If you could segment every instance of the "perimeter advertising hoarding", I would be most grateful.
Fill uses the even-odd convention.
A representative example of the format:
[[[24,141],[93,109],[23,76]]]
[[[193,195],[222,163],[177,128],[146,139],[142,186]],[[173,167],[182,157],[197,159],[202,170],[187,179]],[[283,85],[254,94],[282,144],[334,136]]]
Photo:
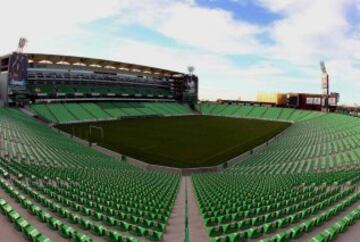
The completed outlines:
[[[27,55],[20,53],[13,53],[10,57],[9,69],[8,76],[8,85],[9,91],[12,90],[25,90],[25,87],[27,79],[28,58]]]

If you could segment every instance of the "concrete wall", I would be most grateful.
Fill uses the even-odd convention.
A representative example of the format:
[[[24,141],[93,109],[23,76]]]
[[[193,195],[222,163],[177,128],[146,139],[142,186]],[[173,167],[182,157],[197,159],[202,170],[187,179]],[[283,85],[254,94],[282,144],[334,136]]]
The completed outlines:
[[[7,105],[8,101],[8,72],[1,72],[0,75],[0,106],[4,106]]]

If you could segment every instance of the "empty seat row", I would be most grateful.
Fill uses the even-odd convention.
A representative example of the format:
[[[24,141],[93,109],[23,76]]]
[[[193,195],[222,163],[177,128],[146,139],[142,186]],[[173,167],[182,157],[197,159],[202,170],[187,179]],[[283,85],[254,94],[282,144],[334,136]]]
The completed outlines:
[[[151,102],[147,103],[127,102],[100,102],[98,103],[76,103],[54,104],[35,104],[31,106],[32,111],[38,115],[51,122],[62,123],[76,121],[88,121],[112,119],[116,119],[122,117],[133,116],[166,115],[188,115],[193,113],[190,107],[185,104],[158,102],[159,103]]]
[[[17,231],[19,231],[23,233],[25,238],[29,240],[29,241],[38,242],[51,242],[51,240],[40,232],[40,231],[33,226],[26,220],[22,218],[20,214],[12,208],[12,206],[8,204],[6,200],[0,198],[0,212],[8,218],[9,222],[13,223]]]
[[[139,239],[161,240],[165,231],[175,201],[180,181],[180,176],[169,172],[151,171],[146,171],[131,165],[124,160],[112,158],[76,142],[44,125],[15,109],[1,108],[0,113],[0,143],[5,145],[0,147],[0,175],[14,183],[19,193],[32,202],[28,209],[34,208],[35,216],[41,216],[45,213],[56,215],[55,219],[59,220],[61,224],[54,219],[44,221],[44,223],[51,223],[56,230],[60,230],[62,224],[66,224],[75,229],[80,228],[79,234],[88,231],[95,235],[108,238],[112,236],[114,241],[121,241],[121,238],[131,238],[135,241]],[[68,236],[77,236],[76,232],[64,225],[66,231],[70,231]],[[43,211],[38,210],[39,206]]]

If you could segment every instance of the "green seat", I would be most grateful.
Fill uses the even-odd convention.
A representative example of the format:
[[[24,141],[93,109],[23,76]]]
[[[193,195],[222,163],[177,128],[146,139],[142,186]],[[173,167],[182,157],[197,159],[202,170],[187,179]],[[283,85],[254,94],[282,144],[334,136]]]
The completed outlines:
[[[1,207],[1,210],[4,215],[8,216],[9,213],[13,211],[13,209],[9,204],[5,204],[5,205]]]
[[[113,242],[119,242],[123,241],[121,234],[115,231],[109,231],[108,235],[107,236],[108,239]]]
[[[157,231],[154,231],[150,229],[147,229],[145,232],[145,237],[153,241],[160,241],[162,236],[162,233]]]
[[[20,216],[17,212],[13,210],[14,211],[11,211],[8,215],[10,221],[14,223],[16,220],[20,218]]]
[[[144,236],[145,234],[146,229],[145,231],[145,229],[139,226],[135,225],[130,225],[130,231],[131,233],[136,235],[139,236]]]
[[[299,213],[295,214],[290,216],[290,223],[297,223],[301,218],[301,214]]]
[[[282,228],[286,227],[289,223],[289,219],[288,218],[285,218],[277,220],[277,228]]]
[[[275,235],[272,239],[273,241],[278,242],[285,242],[290,241],[291,237],[291,233],[289,233],[285,231],[286,232],[282,232]]]
[[[93,213],[92,217],[97,221],[101,221],[103,218],[102,214],[100,213],[94,212],[96,213]]]
[[[2,207],[8,203],[3,199],[0,199],[0,207]]]
[[[30,225],[26,227],[24,233],[25,233],[25,237],[30,241],[34,242],[38,241],[35,239],[42,234],[37,230],[37,229]]]
[[[42,211],[41,208],[35,205],[32,205],[29,209],[30,213],[36,216]]]
[[[211,238],[212,237],[218,236],[223,234],[222,228],[221,226],[217,226],[215,227],[211,227],[207,229],[208,234]]]
[[[36,242],[52,242],[49,238],[44,235],[40,234],[40,235],[36,237]]]
[[[265,238],[265,239],[260,240],[259,242],[272,242],[272,240],[270,239]]]
[[[232,233],[240,229],[238,228],[237,223],[230,223],[232,224],[227,224],[222,226],[222,230],[227,234]]]
[[[341,221],[336,222],[336,224],[340,231],[343,232],[346,230],[349,224],[349,220],[345,217],[340,220]]]
[[[83,229],[88,230],[92,228],[92,224],[89,220],[82,218],[80,220],[80,225]]]
[[[91,210],[87,208],[83,207],[81,209],[81,214],[86,216],[90,216],[91,214]]]
[[[51,219],[51,215],[48,213],[44,211],[42,211],[37,215],[39,216],[37,216],[40,221],[46,223]]]
[[[79,232],[76,232],[75,235],[76,236],[72,239],[76,242],[89,242],[94,241],[91,238],[84,234]]]
[[[32,206],[32,202],[30,200],[26,199],[22,202],[21,203],[22,207],[26,209],[27,209]]]
[[[146,221],[146,219],[145,222],[147,222],[147,223],[146,227],[150,227],[154,230],[162,232],[162,230],[163,232],[165,228],[165,224],[159,223],[156,221],[150,222],[152,221]]]
[[[277,225],[276,222],[272,222],[274,223],[270,223],[263,225],[263,229],[264,233],[271,233],[275,230],[276,230]]]
[[[317,216],[316,217],[316,225],[321,225],[325,220],[325,216],[321,215]]]
[[[233,233],[226,236],[230,242],[241,242],[246,241],[246,238],[245,233],[241,232],[236,232],[238,233]]]
[[[246,238],[248,238],[252,239],[260,237],[262,233],[262,227],[257,227],[259,228],[252,228],[245,230]]]
[[[115,226],[116,224],[116,220],[114,218],[110,217],[106,217],[106,220],[105,221],[107,225],[111,226]]]
[[[294,239],[295,239],[299,237],[303,234],[304,230],[304,225],[302,224],[300,224],[290,229],[291,233],[291,238]]]
[[[328,235],[325,234],[325,233],[321,233],[316,236],[310,239],[309,242],[324,242],[328,241]]]
[[[127,232],[130,231],[131,227],[130,224],[129,224],[125,222],[120,221],[117,226],[118,226],[119,230]]]
[[[73,213],[71,213],[68,218],[69,221],[73,224],[78,224],[78,223],[80,219],[81,218],[77,215]]]
[[[68,218],[66,217],[70,216],[70,214],[69,210],[65,209],[66,208],[61,208],[59,212],[60,216],[63,218]]]
[[[251,225],[251,221],[250,219],[246,219],[246,220],[241,221],[237,223],[237,227],[240,229],[246,229],[250,227]]]
[[[63,224],[60,226],[60,230],[59,230],[61,235],[65,238],[71,238],[75,237],[75,229],[74,229],[71,227],[65,224]]]
[[[315,226],[316,220],[314,219],[309,220],[311,221],[307,221],[303,223],[304,227],[304,231],[306,232],[310,232],[313,228]]]
[[[48,225],[51,229],[55,230],[59,230],[62,224],[63,223],[59,220],[55,218],[51,217],[48,222]]]
[[[26,228],[26,227],[30,225],[24,218],[20,218],[15,221],[15,226],[18,231],[20,231],[24,232]]]
[[[332,226],[324,231],[324,234],[327,235],[328,240],[330,241],[331,240],[335,240],[335,238],[340,231],[340,226],[339,228],[336,224]]]
[[[92,230],[96,235],[100,236],[104,236],[106,232],[106,229],[101,225],[93,225]]]

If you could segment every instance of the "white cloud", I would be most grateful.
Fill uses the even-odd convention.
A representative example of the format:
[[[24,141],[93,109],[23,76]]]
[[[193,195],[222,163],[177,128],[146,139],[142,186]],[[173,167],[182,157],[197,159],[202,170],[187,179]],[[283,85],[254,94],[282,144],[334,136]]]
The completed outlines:
[[[308,1],[284,1],[262,0],[263,3],[266,2],[269,9],[278,11],[284,14],[284,18],[274,23],[270,28],[268,32],[271,37],[275,41],[275,45],[270,50],[272,54],[280,58],[292,61],[296,63],[302,63],[313,60],[315,58],[332,58],[342,54],[343,48],[337,48],[347,40],[347,32],[350,27],[346,19],[345,13],[346,1],[342,0],[325,2],[320,0]]]
[[[113,54],[110,58],[117,59],[132,63],[135,62],[141,64],[176,70],[182,72],[186,72],[186,67],[192,64],[196,68],[195,72],[200,78],[200,94],[201,98],[208,98],[212,99],[223,98],[236,98],[240,96],[247,99],[253,99],[257,91],[254,87],[254,85],[258,87],[264,86],[268,77],[274,75],[280,75],[282,70],[268,63],[263,63],[250,67],[239,67],[229,60],[225,56],[206,52],[201,50],[185,49],[179,49],[144,43],[136,41],[131,41],[124,39],[119,39],[117,48],[113,49]]]
[[[255,35],[264,31],[258,26],[235,20],[233,14],[227,11],[220,9],[211,9],[199,6],[193,3],[189,3],[185,1],[157,1],[145,0],[125,7],[117,16],[118,18],[116,24],[122,24],[137,23],[148,27],[180,43],[212,52],[229,54],[246,53],[250,53],[262,47],[256,39]]]
[[[343,102],[349,103],[352,100],[359,100],[356,94],[360,91],[359,80],[359,67],[354,67],[353,63],[359,58],[360,48],[360,36],[358,31],[358,27],[354,26],[349,20],[347,14],[354,14],[357,10],[354,6],[359,5],[360,1],[338,0],[331,0],[327,1],[317,0],[310,1],[304,0],[258,0],[262,6],[274,12],[282,14],[284,17],[271,25],[268,32],[274,41],[275,45],[266,50],[274,59],[279,59],[287,61],[288,65],[297,67],[302,64],[310,64],[325,59],[331,78],[331,90],[341,92]]]
[[[76,35],[83,35],[84,33],[81,28],[81,24],[87,23],[100,18],[114,14],[120,7],[119,1],[115,0],[92,1],[80,0],[64,0],[60,1],[50,0],[34,0],[30,1],[24,0],[0,0],[1,11],[0,18],[0,23],[7,23],[3,27],[6,31],[3,32],[0,42],[0,53],[6,53],[16,48],[17,42],[19,37],[24,36],[30,40],[29,50],[39,50],[46,48],[59,39],[64,39]],[[52,49],[57,49],[53,45]]]
[[[209,9],[181,4],[173,5],[169,10],[169,18],[158,27],[159,31],[165,35],[173,38],[181,42],[203,49],[215,52],[232,54],[241,53],[249,53],[260,47],[254,36],[256,34],[261,32],[260,28],[243,22],[235,21],[232,15],[228,12],[218,9]]]
[[[318,64],[319,60],[334,61],[346,59],[350,62],[359,57],[360,49],[360,40],[359,36],[348,21],[346,13],[350,4],[355,1],[339,0],[330,0],[325,2],[321,0],[310,1],[306,0],[258,0],[263,7],[284,16],[265,29],[255,25],[236,20],[229,12],[219,9],[209,9],[192,4],[188,4],[180,2],[158,6],[144,4],[140,12],[138,7],[133,8],[137,10],[135,15],[138,22],[171,38],[211,54],[225,60],[224,54],[255,53],[274,61],[280,61],[286,63],[281,70],[272,71],[256,66],[246,69],[231,63],[231,68],[222,69],[217,66],[218,72],[204,71],[201,76],[209,79],[203,80],[209,87],[214,86],[209,80],[217,78],[230,85],[234,84],[235,79],[242,80],[242,85],[249,86],[255,89],[277,87],[283,86],[285,90],[318,92],[317,86],[320,75]],[[346,79],[348,84],[357,87],[357,70],[353,66],[351,70],[346,71],[347,75],[340,76]],[[265,31],[274,42],[273,46],[265,46],[258,42],[255,35]],[[289,68],[297,69],[301,76],[289,76],[285,73]],[[255,79],[257,83],[276,83],[281,85],[253,85]],[[127,13],[134,16],[131,9],[127,9]],[[268,75],[260,75],[263,70]],[[334,80],[340,75],[334,76]],[[341,72],[341,68],[336,70]],[[199,70],[204,67],[200,66]],[[218,93],[226,93],[222,91]]]
[[[201,96],[214,99],[218,97],[227,98],[253,98],[258,90],[263,91],[268,89],[286,91],[307,90],[316,92],[319,78],[318,61],[325,58],[332,80],[334,89],[341,91],[346,102],[360,99],[353,93],[359,93],[359,65],[353,64],[360,59],[360,28],[349,23],[346,12],[359,10],[360,0],[312,0],[256,0],[263,7],[284,17],[265,27],[235,19],[233,13],[220,9],[212,9],[198,5],[194,0],[145,0],[141,1],[123,0],[105,0],[101,1],[69,0],[58,1],[46,0],[0,0],[1,11],[0,22],[7,24],[0,40],[0,54],[15,50],[19,36],[26,36],[30,41],[26,51],[72,54],[116,59],[154,66],[185,71],[187,65],[195,65],[200,78]],[[187,48],[149,44],[113,35],[98,37],[96,31],[84,30],[83,25],[105,18],[111,19],[106,22],[115,28],[137,24],[148,28],[174,40],[180,46],[187,46]],[[243,66],[233,62],[229,55],[240,55],[245,53],[261,56],[261,60],[252,65]],[[256,39],[258,34],[266,34],[275,42],[270,45],[264,45]],[[301,76],[291,76],[287,73],[289,69],[297,69]],[[84,42],[95,48],[82,48]],[[240,0],[239,4],[244,4],[248,0]],[[275,64],[280,62],[284,63],[283,67]],[[349,10],[349,5],[355,8]],[[98,46],[105,46],[103,50]]]

